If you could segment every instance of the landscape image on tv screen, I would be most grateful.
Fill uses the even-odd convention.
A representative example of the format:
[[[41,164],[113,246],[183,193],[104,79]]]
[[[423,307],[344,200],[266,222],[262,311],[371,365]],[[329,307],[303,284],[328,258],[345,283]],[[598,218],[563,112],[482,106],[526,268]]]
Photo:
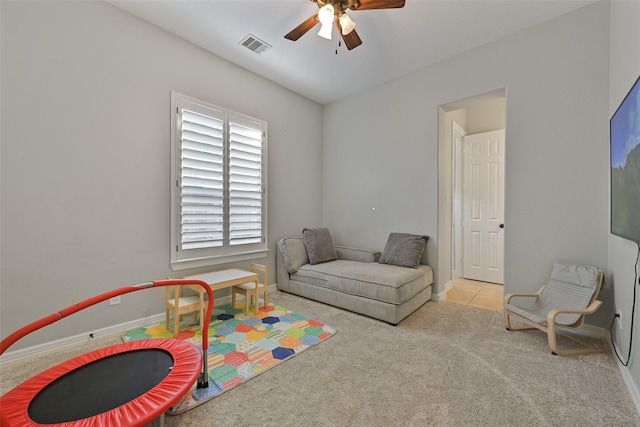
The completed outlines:
[[[611,170],[611,233],[640,244],[640,76],[610,120],[610,148]]]

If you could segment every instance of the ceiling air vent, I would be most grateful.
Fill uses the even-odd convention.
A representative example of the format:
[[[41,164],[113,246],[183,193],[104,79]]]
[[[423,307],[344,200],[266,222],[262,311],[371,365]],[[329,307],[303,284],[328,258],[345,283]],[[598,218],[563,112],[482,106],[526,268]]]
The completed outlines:
[[[240,41],[239,45],[240,44],[246,47],[255,53],[260,54],[272,47],[272,46],[268,44],[254,36],[249,33],[244,39]]]

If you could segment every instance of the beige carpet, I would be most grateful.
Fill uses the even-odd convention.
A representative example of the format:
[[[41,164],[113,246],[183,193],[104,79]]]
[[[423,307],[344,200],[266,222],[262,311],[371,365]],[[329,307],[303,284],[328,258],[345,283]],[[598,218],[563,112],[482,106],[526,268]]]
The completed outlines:
[[[539,332],[509,332],[504,329],[501,314],[447,302],[426,304],[396,327],[371,319],[281,292],[269,294],[273,302],[327,323],[339,331],[334,337],[254,379],[184,414],[166,417],[166,426],[526,426],[639,426],[640,420],[605,341],[599,342],[607,353],[568,358],[551,355],[546,344],[546,336]],[[109,344],[108,339],[95,340],[84,347],[41,357],[25,363],[12,363],[0,367],[0,388],[3,392],[32,375],[27,369],[40,369],[78,353],[89,351],[91,346]]]

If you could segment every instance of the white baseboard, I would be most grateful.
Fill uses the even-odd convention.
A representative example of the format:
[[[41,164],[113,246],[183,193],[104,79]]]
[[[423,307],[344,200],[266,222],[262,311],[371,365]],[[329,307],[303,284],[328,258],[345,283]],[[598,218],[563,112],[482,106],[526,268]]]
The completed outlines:
[[[115,334],[121,334],[130,330],[141,327],[163,322],[165,318],[165,313],[163,312],[154,315],[106,327],[98,330],[86,332],[72,336],[48,342],[25,348],[13,351],[6,352],[0,356],[0,364],[2,364],[21,359],[40,355],[48,352],[87,342],[90,334],[93,334],[93,339],[107,336]],[[222,305],[231,303],[231,296],[229,295],[224,297],[216,298],[216,303]],[[276,284],[269,285],[269,292],[273,292],[277,290]]]
[[[566,330],[576,335],[581,335],[587,337],[595,338],[600,339],[606,339],[608,334],[607,328],[598,327],[588,324],[584,324],[578,328],[566,328]],[[560,327],[559,329],[565,329]]]
[[[7,352],[0,356],[0,364],[2,364],[28,357],[35,356],[74,345],[84,343],[91,339],[89,334],[93,334],[93,339],[119,333],[123,333],[129,330],[164,321],[165,313],[160,313],[148,317],[134,320],[107,327],[94,331],[86,332],[72,336],[40,344],[22,349]]]
[[[431,300],[435,302],[439,302],[444,301],[447,299],[447,294],[449,290],[453,287],[453,285],[452,281],[448,281],[445,285],[445,289],[441,292],[436,294],[432,294]]]
[[[628,367],[625,367],[616,357],[616,362],[618,366],[621,375],[637,412],[640,413],[640,391],[631,376],[630,376]],[[606,331],[606,338],[612,353],[615,355],[615,349],[614,349],[609,331]]]
[[[628,369],[618,362],[618,367],[624,382],[626,386],[637,412],[640,413],[640,392],[637,387],[630,375]]]

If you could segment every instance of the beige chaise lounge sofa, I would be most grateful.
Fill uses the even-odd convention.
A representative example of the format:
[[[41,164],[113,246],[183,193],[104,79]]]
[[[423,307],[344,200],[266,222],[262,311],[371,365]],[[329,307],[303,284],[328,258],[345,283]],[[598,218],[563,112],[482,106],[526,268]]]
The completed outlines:
[[[337,259],[311,264],[303,237],[282,238],[277,245],[277,286],[279,290],[321,302],[384,321],[395,325],[432,298],[433,269],[427,265],[419,265],[415,268],[379,263],[381,252],[377,251],[339,246],[334,246]]]

